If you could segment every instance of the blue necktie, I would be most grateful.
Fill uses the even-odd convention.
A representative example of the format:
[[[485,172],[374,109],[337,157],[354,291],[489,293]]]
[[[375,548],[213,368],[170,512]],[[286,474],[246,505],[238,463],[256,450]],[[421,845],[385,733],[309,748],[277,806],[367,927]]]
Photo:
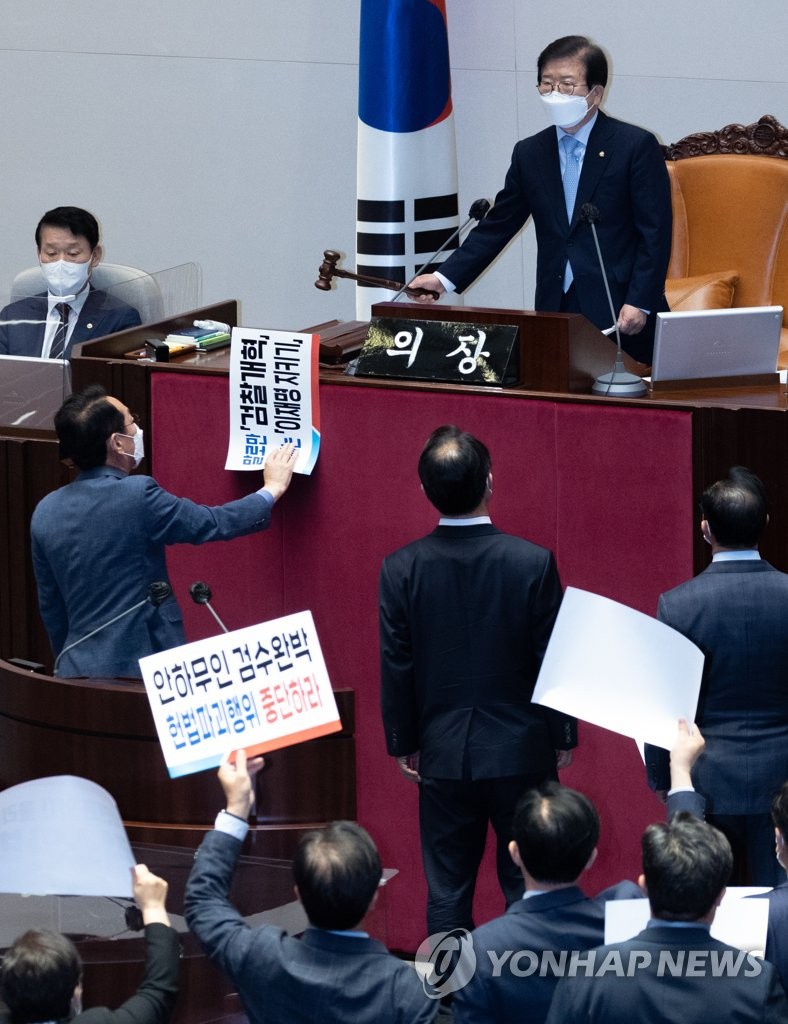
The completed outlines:
[[[563,186],[568,220],[571,222],[575,203],[580,173],[580,164],[579,160],[582,149],[582,143],[569,134],[562,136],[561,141],[565,155],[565,164],[563,176]],[[565,269],[563,288],[564,292],[568,291],[573,281],[573,273],[568,260]]]

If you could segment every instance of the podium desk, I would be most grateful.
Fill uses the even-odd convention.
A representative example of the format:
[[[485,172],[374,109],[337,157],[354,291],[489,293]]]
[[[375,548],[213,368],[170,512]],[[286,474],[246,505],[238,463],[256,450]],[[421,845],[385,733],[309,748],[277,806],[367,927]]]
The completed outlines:
[[[739,462],[761,475],[771,498],[772,520],[762,552],[778,568],[788,570],[788,532],[777,527],[779,517],[788,515],[788,400],[781,386],[664,392],[638,399],[612,399],[558,390],[503,389],[350,378],[335,367],[320,372],[321,452],[312,477],[295,479],[264,534],[201,547],[179,546],[168,551],[168,571],[184,612],[188,639],[198,639],[216,629],[211,616],[188,601],[187,588],[196,579],[211,584],[215,609],[231,629],[308,608],[312,611],[333,685],[352,687],[356,695],[357,817],[379,844],[383,861],[401,869],[389,892],[389,935],[394,947],[413,951],[424,936],[424,886],[419,855],[416,788],[402,779],[386,752],[380,719],[376,581],[383,556],[433,529],[437,517],[420,490],[415,466],[425,438],[440,423],[455,423],[481,437],[491,449],[495,485],[491,511],[497,526],[553,549],[564,584],[591,590],[653,615],[659,594],[702,570],[708,558],[699,534],[697,500],[703,487]],[[260,485],[262,475],[224,472],[229,420],[226,373],[221,351],[209,364],[190,356],[169,364],[139,364],[122,358],[122,334],[84,345],[73,363],[78,387],[94,373],[146,421],[150,469],[165,488],[209,505],[239,497]],[[589,794],[603,819],[599,857],[584,883],[590,893],[639,872],[639,837],[645,825],[664,816],[664,809],[649,792],[634,742],[581,723],[579,751],[561,779]],[[477,891],[477,923],[502,911],[490,851]],[[115,354],[100,355],[95,346],[118,345]],[[47,660],[40,648],[27,656]]]

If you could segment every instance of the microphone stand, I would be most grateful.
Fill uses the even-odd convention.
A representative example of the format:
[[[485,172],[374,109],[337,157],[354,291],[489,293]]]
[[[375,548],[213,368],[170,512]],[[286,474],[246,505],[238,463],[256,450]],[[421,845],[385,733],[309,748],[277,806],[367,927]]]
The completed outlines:
[[[228,633],[229,631],[216,612],[211,604],[212,592],[210,587],[207,583],[200,581],[196,581],[190,586],[189,591],[191,597],[195,604],[206,606],[213,616],[223,632]]]
[[[467,227],[473,221],[480,222],[486,215],[490,208],[490,202],[486,199],[478,199],[470,206],[468,219],[452,233],[438,249],[414,274],[414,278],[420,275],[426,268],[432,264],[435,260]],[[389,301],[394,302],[408,289],[408,285],[404,284]]]
[[[146,604],[157,606],[163,602],[171,593],[171,587],[166,581],[160,581],[149,585],[147,597],[111,619],[62,649],[55,660],[53,668],[53,675],[57,675],[57,669],[61,659],[69,651],[128,615],[138,610]]]
[[[615,328],[616,342],[616,355],[613,370],[596,378],[591,390],[593,394],[618,397],[642,397],[648,393],[648,387],[641,377],[626,370],[623,361],[623,353],[617,315],[613,303],[595,224],[599,217],[599,211],[592,203],[585,203],[581,209],[581,217],[591,228],[601,270],[604,285]]]

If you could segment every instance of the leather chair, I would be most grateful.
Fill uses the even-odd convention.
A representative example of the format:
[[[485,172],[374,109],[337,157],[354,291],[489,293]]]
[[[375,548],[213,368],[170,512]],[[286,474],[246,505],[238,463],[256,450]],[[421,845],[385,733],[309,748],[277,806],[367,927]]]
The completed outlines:
[[[665,294],[672,310],[781,305],[784,311],[779,366],[788,368],[788,130],[770,115],[749,126],[730,125],[718,131],[691,135],[666,148],[666,160],[671,182],[673,213],[673,242]]]

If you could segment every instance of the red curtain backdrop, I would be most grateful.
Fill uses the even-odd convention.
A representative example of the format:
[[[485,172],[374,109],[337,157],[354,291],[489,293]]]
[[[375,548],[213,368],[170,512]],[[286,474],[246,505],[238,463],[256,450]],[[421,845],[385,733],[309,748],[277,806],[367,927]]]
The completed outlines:
[[[200,547],[176,546],[168,555],[171,578],[184,611],[189,640],[212,634],[217,629],[209,612],[188,600],[189,583],[205,579],[213,589],[213,606],[231,630],[308,607],[313,613],[333,685],[356,690],[358,817],[377,841],[385,866],[400,869],[387,891],[389,945],[413,951],[424,936],[425,891],[419,853],[416,787],[404,780],[386,753],[380,720],[377,624],[377,576],[384,555],[433,529],[437,516],[420,490],[415,466],[425,438],[440,423],[454,423],[482,438],[491,450],[494,476],[493,521],[501,528],[551,548],[556,554],[563,584],[588,589],[653,615],[659,593],[692,575],[692,454],[690,414],[676,411],[486,395],[323,384],[320,391],[322,436],[319,460],[311,478],[297,478],[274,513],[272,527],[262,535]],[[228,427],[227,378],[163,373],[151,375],[155,477],[167,489],[206,504],[219,504],[261,486],[261,473],[225,473]],[[587,793],[599,809],[602,825],[599,859],[582,883],[590,894],[625,877],[636,880],[639,870],[639,837],[645,825],[665,814],[645,785],[643,767],[633,741],[581,723],[580,746],[562,781]],[[503,910],[489,847],[477,890],[476,921],[480,924]]]

